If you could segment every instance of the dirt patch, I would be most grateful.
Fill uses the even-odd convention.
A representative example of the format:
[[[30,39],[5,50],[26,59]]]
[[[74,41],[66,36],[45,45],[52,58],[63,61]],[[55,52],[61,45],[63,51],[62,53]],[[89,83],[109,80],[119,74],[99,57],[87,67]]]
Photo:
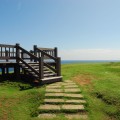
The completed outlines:
[[[88,74],[83,74],[73,77],[73,80],[82,86],[91,84],[91,82],[94,78],[92,75]]]

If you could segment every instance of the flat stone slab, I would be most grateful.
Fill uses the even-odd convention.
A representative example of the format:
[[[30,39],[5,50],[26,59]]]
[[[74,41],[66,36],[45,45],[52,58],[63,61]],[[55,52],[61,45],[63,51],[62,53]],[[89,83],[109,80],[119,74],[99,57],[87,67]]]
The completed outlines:
[[[45,97],[63,97],[64,95],[64,93],[47,93],[46,92]]]
[[[59,92],[63,92],[63,90],[61,89],[54,89],[50,88],[52,89],[48,88],[47,87],[46,92],[52,92],[60,94],[59,93]]]
[[[88,118],[88,116],[83,114],[84,115],[80,114],[65,114],[65,117],[68,119],[75,120],[73,119],[83,120],[87,120]]]
[[[78,86],[76,85],[65,85],[64,88],[78,88]]]
[[[62,86],[57,86],[53,85],[55,86],[46,86],[47,89],[51,89],[54,88],[52,89],[56,88],[60,89],[61,87]]]
[[[84,100],[75,100],[71,99],[73,100],[66,100],[65,103],[69,103],[70,104],[74,103],[79,104],[83,104],[87,102]]]
[[[64,94],[65,97],[78,98],[83,98],[83,95],[79,94],[66,94],[68,93]]]
[[[52,87],[52,86],[55,87],[53,86],[60,87],[61,87],[61,85],[53,84],[51,85],[46,86],[49,87],[47,86]]]
[[[54,105],[44,104],[46,105],[41,105],[39,108],[39,110],[55,110],[59,111],[60,110],[60,106],[58,105]]]
[[[76,85],[76,83],[62,83],[62,85]]]
[[[39,114],[38,118],[47,119],[51,119],[56,117],[56,115],[52,113],[43,113]]]
[[[49,103],[64,103],[64,100],[62,99],[45,99],[44,102]]]
[[[64,89],[65,92],[71,92],[69,93],[77,92],[81,92],[80,89],[76,88],[72,88],[70,89]]]
[[[85,109],[83,105],[62,105],[62,110],[84,110]]]

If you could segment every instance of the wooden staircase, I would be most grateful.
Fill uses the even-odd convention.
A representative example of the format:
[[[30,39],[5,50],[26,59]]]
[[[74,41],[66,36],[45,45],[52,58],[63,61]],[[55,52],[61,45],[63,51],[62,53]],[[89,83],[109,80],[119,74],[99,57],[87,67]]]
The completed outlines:
[[[5,59],[7,63],[10,59],[11,59],[15,60],[17,64],[18,68],[16,68],[16,73],[19,73],[20,75],[20,67],[26,75],[29,75],[36,80],[43,84],[46,83],[50,83],[60,81],[62,80],[61,71],[61,60],[57,55],[57,48],[51,49],[53,48],[40,48],[35,45],[34,44],[33,50],[28,51],[20,46],[19,44],[13,45],[6,45],[0,44],[1,51],[0,52],[1,54],[0,59]]]
[[[43,69],[43,79],[41,79],[41,83],[43,84],[55,82],[60,81],[62,80],[62,76],[57,76],[57,74],[56,73],[52,71],[48,68],[44,66]],[[23,64],[22,63],[20,64],[22,69],[24,69],[25,73],[26,72],[32,77],[37,80],[39,80],[39,75],[35,74],[31,69],[27,67]],[[39,72],[39,63],[35,62],[33,62],[35,63],[31,62],[29,63],[28,63],[32,68],[38,72]]]

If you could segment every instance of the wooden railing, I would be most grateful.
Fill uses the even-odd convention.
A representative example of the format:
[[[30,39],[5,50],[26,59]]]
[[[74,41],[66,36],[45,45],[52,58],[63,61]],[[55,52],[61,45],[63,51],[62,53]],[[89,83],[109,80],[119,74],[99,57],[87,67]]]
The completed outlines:
[[[32,69],[30,70],[39,76],[39,79],[43,79],[43,67],[42,62],[43,64],[42,59],[43,58],[39,58],[26,50],[18,45],[16,45],[16,60],[18,61],[16,61],[19,65],[19,62],[21,62],[27,67],[30,69]],[[24,56],[20,56],[20,53],[24,54],[23,53],[25,54],[31,59],[39,63],[39,72],[37,71],[33,68],[23,59],[26,59],[22,57]]]
[[[29,69],[37,75],[39,76],[39,79],[43,79],[44,78],[43,74],[43,70],[44,66],[45,66],[51,70],[51,71],[55,72],[57,76],[60,76],[61,74],[61,60],[58,56],[57,58],[57,48],[51,49],[53,48],[39,48],[35,45],[34,44],[34,49],[30,51],[28,51],[23,48],[18,44],[14,45],[10,45],[0,44],[0,60],[6,60],[7,62],[12,59],[15,61],[17,62],[15,63],[21,64],[19,63],[25,64],[23,65],[29,68]],[[28,60],[31,61],[33,61],[39,63],[39,72],[37,71],[28,64]]]
[[[43,61],[42,61],[45,67],[46,66],[47,67],[57,74],[57,76],[60,76],[61,74],[61,61],[60,57],[57,57],[57,48],[53,49],[49,48],[37,48],[36,44],[34,47],[34,51],[33,51],[35,56],[40,57],[38,58],[43,58]],[[50,64],[52,61],[53,64],[52,65]],[[47,58],[47,62],[46,60]]]
[[[16,57],[16,49],[15,45],[12,45],[0,44],[0,58],[1,60],[5,60],[8,61],[10,59],[15,59]]]

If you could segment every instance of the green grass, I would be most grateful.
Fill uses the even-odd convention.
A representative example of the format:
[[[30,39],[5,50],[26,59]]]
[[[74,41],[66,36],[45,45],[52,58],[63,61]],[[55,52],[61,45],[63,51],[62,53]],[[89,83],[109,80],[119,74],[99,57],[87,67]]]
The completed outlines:
[[[44,93],[45,89],[44,87],[40,88],[34,88],[21,91],[19,87],[20,85],[26,87],[26,88],[31,87],[29,84],[25,84],[17,82],[5,82],[0,85],[0,120],[31,120],[32,118],[33,117],[38,115],[37,111],[38,107],[43,101],[44,97]]]
[[[62,65],[62,71],[63,79],[66,80],[70,79],[74,81],[79,85],[83,95],[84,95],[87,102],[86,107],[90,120],[120,120],[120,63],[102,63],[104,64],[98,63],[94,64],[90,63],[91,64],[68,64]],[[38,120],[40,119],[36,118],[39,105],[43,103],[44,98],[45,88],[44,86],[37,88],[36,87],[32,88],[33,87],[28,84],[19,82],[12,82],[6,81],[5,83],[1,82],[0,85],[0,120]],[[61,117],[58,117],[58,120],[60,120],[63,118],[61,114]]]
[[[96,64],[67,64],[62,66],[64,80],[69,79],[76,81],[79,85],[80,83],[82,91],[86,98],[88,103],[88,107],[87,108],[89,116],[91,120],[107,120],[111,119],[120,120],[120,63],[108,63],[100,64],[96,63]],[[81,81],[85,79],[86,84],[82,85],[81,85]],[[87,81],[91,81],[89,82],[87,84]],[[76,80],[76,76],[77,76],[77,80]],[[84,77],[83,79],[81,78]],[[72,74],[69,74],[70,73]]]

